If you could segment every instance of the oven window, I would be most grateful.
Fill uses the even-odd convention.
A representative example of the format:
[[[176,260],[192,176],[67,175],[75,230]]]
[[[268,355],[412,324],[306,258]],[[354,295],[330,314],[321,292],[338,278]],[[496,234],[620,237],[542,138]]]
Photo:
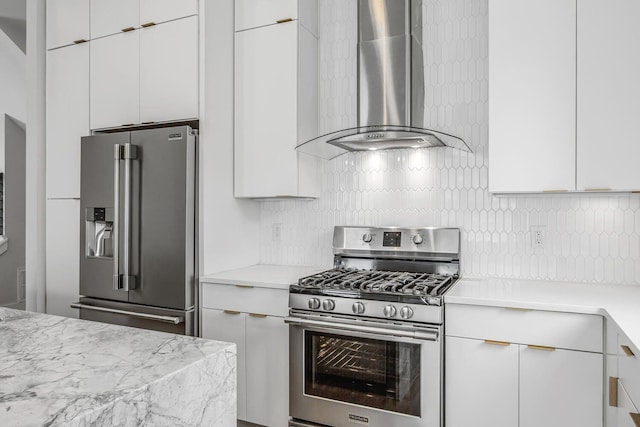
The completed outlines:
[[[420,384],[420,345],[379,340],[355,338],[312,331],[305,331],[305,394],[409,415],[420,416],[421,389]]]

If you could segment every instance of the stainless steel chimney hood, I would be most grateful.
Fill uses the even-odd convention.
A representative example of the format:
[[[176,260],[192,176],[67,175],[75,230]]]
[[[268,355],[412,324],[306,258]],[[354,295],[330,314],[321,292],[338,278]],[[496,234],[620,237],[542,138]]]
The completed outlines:
[[[298,151],[329,159],[351,151],[368,151],[406,148],[451,147],[465,151],[472,151],[463,140],[455,136],[425,128],[424,119],[425,100],[424,65],[422,43],[422,0],[358,0],[358,127],[333,132],[303,143],[296,147]]]

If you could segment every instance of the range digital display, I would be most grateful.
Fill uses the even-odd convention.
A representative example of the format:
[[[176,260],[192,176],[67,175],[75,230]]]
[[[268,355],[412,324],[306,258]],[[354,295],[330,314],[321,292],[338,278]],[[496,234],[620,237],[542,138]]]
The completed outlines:
[[[384,232],[383,235],[383,247],[400,247],[401,245],[401,232]]]

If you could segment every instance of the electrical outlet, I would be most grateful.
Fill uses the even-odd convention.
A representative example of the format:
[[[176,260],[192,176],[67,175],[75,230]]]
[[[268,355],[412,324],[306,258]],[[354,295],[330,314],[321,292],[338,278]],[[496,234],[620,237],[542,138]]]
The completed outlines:
[[[19,267],[17,271],[17,288],[18,302],[21,302],[25,300],[26,296],[26,289],[25,268],[23,267]]]
[[[272,226],[272,241],[275,242],[281,242],[282,234],[282,225],[279,223],[273,223]]]
[[[540,249],[544,248],[546,239],[545,232],[545,226],[531,226],[531,244],[532,248],[536,249]]]

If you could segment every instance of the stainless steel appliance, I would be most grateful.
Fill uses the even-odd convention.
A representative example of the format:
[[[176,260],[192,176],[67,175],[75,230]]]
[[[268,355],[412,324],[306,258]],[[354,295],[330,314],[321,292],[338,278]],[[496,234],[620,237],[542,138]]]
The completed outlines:
[[[81,138],[80,301],[71,307],[80,309],[80,318],[189,335],[196,335],[196,297],[195,288],[197,276],[196,213],[196,171],[197,133],[188,126],[181,126],[136,131],[101,134]]]
[[[333,235],[334,269],[303,278],[290,288],[290,314],[286,321],[290,327],[290,426],[342,426],[365,425],[375,427],[431,427],[442,426],[443,295],[458,279],[460,256],[460,230],[455,228],[336,227]]]

